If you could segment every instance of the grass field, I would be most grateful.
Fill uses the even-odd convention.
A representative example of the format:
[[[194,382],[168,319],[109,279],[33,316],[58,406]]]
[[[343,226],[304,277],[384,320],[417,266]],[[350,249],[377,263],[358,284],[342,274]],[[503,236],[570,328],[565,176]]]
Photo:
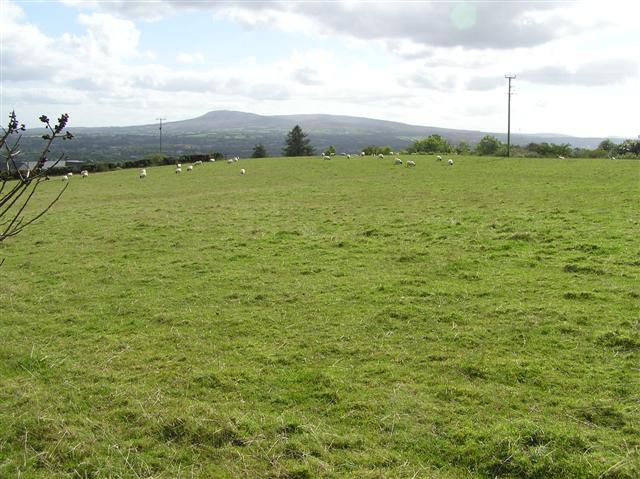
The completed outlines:
[[[339,477],[382,478],[640,478],[640,161],[573,160],[533,160],[457,157],[452,168],[429,157],[415,157],[416,169],[393,166],[392,159],[355,158],[324,161],[317,157],[273,159],[207,164],[176,176],[171,167],[149,168],[143,181],[134,169],[75,178],[55,208],[23,234],[0,244],[0,305],[0,477],[42,478]],[[43,183],[43,193],[53,193],[62,183]]]

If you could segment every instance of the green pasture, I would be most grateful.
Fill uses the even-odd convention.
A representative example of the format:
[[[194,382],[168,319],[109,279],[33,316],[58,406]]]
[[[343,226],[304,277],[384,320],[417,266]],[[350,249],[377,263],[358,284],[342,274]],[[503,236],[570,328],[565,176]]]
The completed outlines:
[[[413,156],[417,167],[393,166],[393,158],[281,158],[208,163],[177,175],[171,167],[147,168],[147,177],[139,180],[137,169],[73,177],[60,202],[25,232],[0,244],[0,397],[0,478],[15,478],[637,478],[640,473],[640,161],[579,160],[539,160],[457,157],[451,167],[430,157]],[[42,184],[37,200],[44,202],[63,185],[58,178]]]

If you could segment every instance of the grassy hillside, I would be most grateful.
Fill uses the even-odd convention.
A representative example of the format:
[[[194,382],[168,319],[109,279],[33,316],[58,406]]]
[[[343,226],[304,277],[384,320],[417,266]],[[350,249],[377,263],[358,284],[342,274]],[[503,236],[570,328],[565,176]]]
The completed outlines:
[[[177,176],[170,167],[150,168],[144,181],[132,169],[74,179],[55,208],[24,234],[0,245],[0,256],[7,258],[0,272],[0,477],[42,478],[85,477],[252,477],[595,478],[635,478],[640,476],[640,390],[638,162],[629,161],[457,159],[452,168],[429,157],[414,157],[416,169],[394,166],[391,159],[355,158],[324,161],[316,157],[206,164]],[[42,185],[51,193],[62,184],[54,181]]]

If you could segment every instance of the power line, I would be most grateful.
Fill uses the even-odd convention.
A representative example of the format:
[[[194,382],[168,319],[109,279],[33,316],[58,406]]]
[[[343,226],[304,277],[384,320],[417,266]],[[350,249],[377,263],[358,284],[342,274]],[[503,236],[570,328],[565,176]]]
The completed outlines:
[[[162,159],[162,122],[167,119],[165,118],[156,118],[156,120],[159,120],[159,129],[160,133],[159,138],[160,136],[159,143],[160,156]]]
[[[512,75],[508,74],[504,77],[508,79],[508,120],[507,143],[507,157],[510,157],[510,105],[512,92],[511,91],[511,80],[516,78],[516,75],[510,74]]]

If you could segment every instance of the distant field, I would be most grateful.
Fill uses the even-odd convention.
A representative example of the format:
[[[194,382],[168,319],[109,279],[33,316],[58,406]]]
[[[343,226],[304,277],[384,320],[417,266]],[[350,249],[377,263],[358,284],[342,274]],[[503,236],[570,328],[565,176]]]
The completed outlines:
[[[394,166],[392,158],[335,158],[329,162],[315,157],[208,163],[177,176],[171,167],[148,168],[145,180],[132,169],[72,178],[68,190],[53,210],[23,234],[0,244],[0,354],[0,478],[207,478],[211,477],[330,478],[640,478],[640,161],[575,160],[534,160],[456,157],[452,168],[429,157],[414,157],[416,169]],[[43,184],[43,194],[60,188],[58,179]]]

